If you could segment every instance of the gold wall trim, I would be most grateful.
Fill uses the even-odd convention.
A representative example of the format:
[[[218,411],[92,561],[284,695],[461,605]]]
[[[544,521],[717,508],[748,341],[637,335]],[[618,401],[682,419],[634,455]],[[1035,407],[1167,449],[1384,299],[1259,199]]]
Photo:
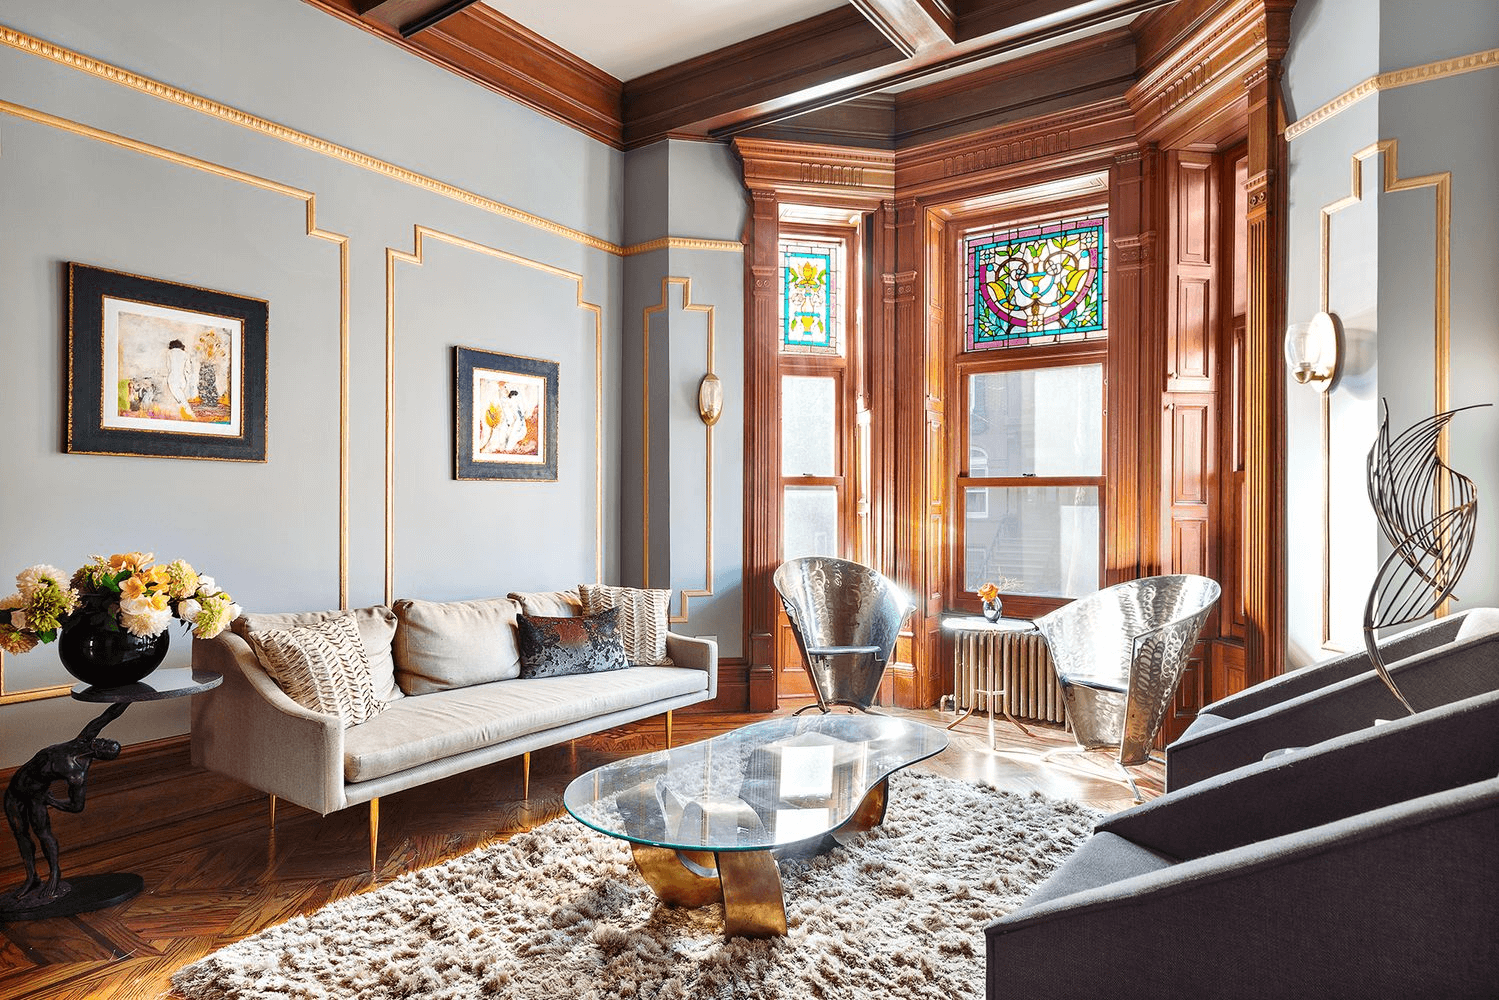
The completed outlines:
[[[710,250],[742,252],[742,243],[679,237],[665,237],[628,248],[465,189],[199,95],[4,26],[0,24],[0,43],[139,92],[384,176],[617,256],[627,256],[661,248]]]
[[[395,268],[398,261],[423,266],[426,240],[430,239],[497,259],[517,264],[574,282],[578,308],[592,313],[594,321],[595,377],[595,502],[596,514],[595,537],[595,579],[602,583],[604,542],[603,463],[603,373],[604,369],[602,308],[583,299],[583,275],[419,224],[414,226],[413,251],[386,247],[386,325],[385,366],[386,418],[385,437],[385,501],[384,520],[385,542],[385,603],[394,601],[394,511],[395,327]]]
[[[670,286],[681,286],[682,311],[706,314],[706,373],[715,374],[715,307],[708,304],[694,304],[691,299],[691,278],[666,276],[661,279],[661,298],[658,304],[645,307],[642,314],[642,564],[643,587],[650,587],[650,427],[650,351],[651,317],[670,308]],[[689,598],[713,596],[714,592],[714,426],[705,424],[706,457],[705,470],[705,583],[702,589],[681,589],[681,613],[668,617],[671,623],[680,624],[689,621]]]
[[[630,256],[660,249],[698,250],[743,253],[744,247],[742,242],[668,236],[624,248],[623,255]]]
[[[1401,178],[1398,171],[1398,139],[1376,141],[1351,155],[1350,193],[1322,208],[1320,216],[1320,276],[1319,299],[1321,311],[1330,311],[1331,216],[1362,201],[1364,164],[1369,160],[1384,157],[1383,194],[1432,188],[1435,196],[1434,297],[1433,325],[1434,413],[1450,409],[1450,317],[1451,171]],[[1343,651],[1332,644],[1330,614],[1331,568],[1331,407],[1329,393],[1323,394],[1321,428],[1323,549],[1322,596],[1322,640],[1324,649]],[[1448,430],[1443,428],[1437,442],[1437,456],[1445,463],[1448,457]],[[1450,602],[1443,602],[1435,616],[1444,617],[1450,611]],[[1445,507],[1448,497],[1442,496],[1438,501]]]
[[[1368,78],[1286,127],[1284,135],[1289,142],[1369,96],[1375,93],[1499,66],[1499,49],[1491,49],[1463,56],[1429,63]]]
[[[8,101],[0,100],[0,113],[63,131],[298,200],[305,204],[306,236],[335,243],[339,248],[340,313],[339,324],[340,365],[339,394],[338,590],[340,607],[348,607],[349,502],[349,430],[350,278],[349,237],[318,227],[315,193],[229,167],[80,123]],[[64,685],[10,693],[4,691],[4,654],[0,652],[0,704],[63,696],[70,692],[70,686]]]

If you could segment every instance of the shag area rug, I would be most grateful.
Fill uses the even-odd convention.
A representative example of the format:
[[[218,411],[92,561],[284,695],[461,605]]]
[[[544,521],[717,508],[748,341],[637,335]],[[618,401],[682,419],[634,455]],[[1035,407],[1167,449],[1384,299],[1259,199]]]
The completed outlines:
[[[902,771],[892,776],[890,805],[883,825],[819,857],[781,861],[789,935],[775,940],[724,939],[721,905],[683,910],[662,905],[635,871],[628,846],[562,816],[511,839],[342,900],[236,943],[180,970],[172,979],[178,993],[192,1000],[264,998],[508,998],[534,1000],[629,998],[636,1000],[971,998],[983,996],[984,926],[1014,907],[1087,838],[1098,814],[1075,803],[1003,791],[937,776]]]

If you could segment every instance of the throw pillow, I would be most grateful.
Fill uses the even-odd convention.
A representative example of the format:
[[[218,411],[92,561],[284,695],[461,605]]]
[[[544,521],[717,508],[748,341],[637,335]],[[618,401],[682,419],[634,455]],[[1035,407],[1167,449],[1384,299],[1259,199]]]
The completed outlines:
[[[563,591],[541,592],[509,592],[508,598],[518,602],[522,613],[533,616],[560,617],[573,617],[583,613],[578,592],[575,588]]]
[[[320,622],[342,616],[352,617],[359,630],[369,664],[375,698],[388,703],[404,697],[401,688],[397,686],[392,651],[392,643],[396,633],[397,617],[389,606],[378,605],[361,609],[297,613],[246,613],[231,623],[231,629],[255,647],[255,634],[268,629],[281,629]]]
[[[629,663],[644,665],[671,665],[666,650],[666,635],[669,629],[668,615],[671,592],[667,590],[649,590],[580,583],[579,590],[584,615],[594,615],[616,607],[619,611],[619,630]]]
[[[515,622],[519,607],[516,602],[503,598],[492,599],[441,603],[421,600],[397,600],[393,607],[399,623],[393,648],[398,683],[405,692],[415,695],[519,677],[520,671]]]
[[[358,628],[352,616],[340,616],[319,622],[256,632],[253,637],[260,664],[284,692],[300,705],[315,712],[339,715],[345,729],[367,721],[386,709],[386,704],[375,696],[370,674],[370,666]]]
[[[597,615],[576,617],[550,617],[519,614],[516,620],[521,660],[520,677],[528,678],[599,672],[627,668],[625,652],[618,635],[617,610],[610,610]]]

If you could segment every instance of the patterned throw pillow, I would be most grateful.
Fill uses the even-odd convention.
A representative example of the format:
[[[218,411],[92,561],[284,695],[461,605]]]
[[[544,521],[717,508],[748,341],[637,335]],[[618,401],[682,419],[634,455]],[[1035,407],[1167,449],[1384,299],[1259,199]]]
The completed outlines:
[[[261,665],[284,692],[300,705],[315,712],[339,715],[345,729],[367,721],[386,709],[386,703],[375,696],[367,654],[356,623],[352,616],[341,616],[314,623],[298,625],[282,629],[264,629],[252,634]]]
[[[584,614],[597,614],[612,608],[618,608],[621,638],[629,663],[640,665],[671,665],[666,650],[666,635],[669,629],[668,614],[671,591],[639,589],[580,583],[579,588]]]
[[[626,668],[625,651],[618,636],[617,611],[611,610],[597,615],[577,617],[548,617],[519,614],[516,619],[521,661],[520,677],[528,678],[599,672]]]

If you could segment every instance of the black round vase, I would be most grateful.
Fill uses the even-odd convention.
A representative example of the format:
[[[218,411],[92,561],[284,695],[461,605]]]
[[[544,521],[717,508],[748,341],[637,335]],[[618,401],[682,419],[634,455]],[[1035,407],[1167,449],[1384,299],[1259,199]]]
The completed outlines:
[[[97,687],[116,687],[134,683],[144,678],[159,666],[165,657],[169,644],[169,631],[165,630],[153,637],[139,637],[123,630],[116,631],[85,624],[74,624],[64,628],[58,640],[59,657],[65,669],[78,680]]]

